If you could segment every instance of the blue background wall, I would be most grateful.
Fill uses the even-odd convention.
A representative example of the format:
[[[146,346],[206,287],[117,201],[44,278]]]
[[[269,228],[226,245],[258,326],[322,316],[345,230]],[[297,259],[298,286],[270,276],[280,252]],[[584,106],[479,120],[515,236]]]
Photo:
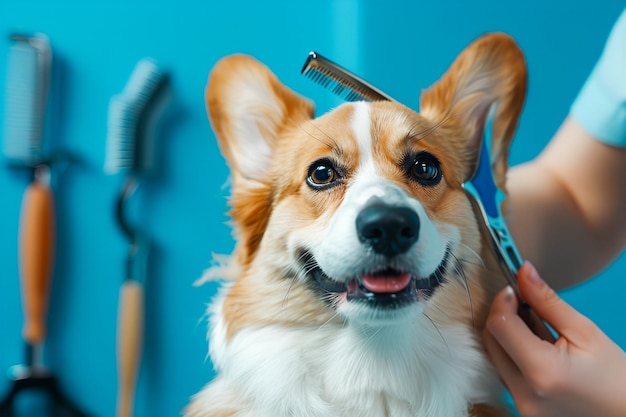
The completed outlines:
[[[481,33],[498,30],[513,34],[525,51],[530,71],[530,89],[511,159],[516,164],[536,155],[555,131],[600,52],[609,29],[624,5],[622,1],[589,2],[567,0],[514,2],[490,1],[415,1],[319,0],[315,2],[203,1],[6,1],[0,2],[0,85],[3,91],[10,31],[43,32],[50,37],[58,64],[50,142],[78,153],[82,161],[54,172],[58,220],[58,246],[50,308],[46,361],[58,376],[64,391],[95,416],[110,416],[114,414],[116,386],[115,343],[117,299],[122,276],[126,244],[113,219],[112,204],[122,179],[103,175],[108,98],[121,91],[136,62],[145,55],[155,58],[172,74],[174,97],[158,139],[158,171],[140,192],[134,206],[134,218],[149,230],[153,241],[147,293],[145,347],[137,397],[138,416],[161,417],[177,415],[190,397],[212,377],[212,368],[206,357],[204,309],[216,286],[192,287],[193,283],[211,263],[211,252],[228,253],[233,245],[225,218],[228,174],[205,116],[203,93],[208,71],[221,56],[238,51],[252,54],[270,66],[286,84],[317,102],[319,114],[339,103],[332,95],[298,74],[308,50],[315,49],[347,66],[406,104],[416,107],[419,91],[437,79],[461,49]],[[0,369],[22,361],[21,318],[17,258],[17,238],[20,201],[26,182],[25,176],[0,165]],[[567,300],[593,319],[622,346],[626,346],[626,332],[623,328],[626,261],[622,258],[595,280],[564,293]],[[0,376],[0,395],[8,389],[8,382]]]

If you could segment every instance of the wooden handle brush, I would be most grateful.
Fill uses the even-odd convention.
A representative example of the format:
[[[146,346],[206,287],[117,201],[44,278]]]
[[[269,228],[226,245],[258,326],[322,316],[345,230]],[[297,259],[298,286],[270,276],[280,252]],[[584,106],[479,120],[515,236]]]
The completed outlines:
[[[53,415],[79,417],[86,416],[60,389],[54,376],[43,365],[43,348],[46,338],[46,322],[55,250],[55,224],[54,201],[50,183],[50,164],[59,158],[45,158],[43,144],[50,79],[52,70],[52,53],[48,38],[43,33],[30,36],[14,34],[8,60],[3,152],[10,166],[28,170],[34,176],[24,193],[20,222],[19,256],[21,291],[24,315],[23,336],[26,349],[25,364],[11,367],[7,373],[11,384],[10,390],[0,402],[0,416],[15,416],[15,400],[21,392],[31,390],[46,393],[50,400],[48,407]]]
[[[131,225],[125,211],[126,203],[136,190],[140,180],[152,166],[156,122],[169,97],[169,86],[167,77],[152,60],[143,59],[137,65],[123,92],[111,99],[109,110],[109,125],[105,171],[110,174],[123,173],[128,174],[118,198],[116,216],[119,225],[129,242],[129,249],[126,263],[126,272],[120,291],[118,314],[118,331],[117,338],[118,372],[117,417],[132,417],[134,413],[134,402],[143,342],[144,310],[144,285],[146,277],[148,241],[140,231]]]

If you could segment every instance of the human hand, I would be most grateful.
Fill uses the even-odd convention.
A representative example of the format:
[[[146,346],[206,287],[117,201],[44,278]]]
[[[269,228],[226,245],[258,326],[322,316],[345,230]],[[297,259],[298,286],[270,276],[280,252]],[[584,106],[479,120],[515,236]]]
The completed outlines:
[[[512,289],[508,287],[501,291],[495,298],[483,332],[483,338],[486,349],[503,381],[513,397],[518,412],[524,417],[556,417],[560,416],[577,417],[626,417],[626,353],[612,341],[590,320],[576,311],[556,294],[540,277],[531,263],[525,263],[519,271],[518,284],[522,296],[534,311],[555,329],[560,336],[554,345],[535,336],[517,314],[518,302]]]

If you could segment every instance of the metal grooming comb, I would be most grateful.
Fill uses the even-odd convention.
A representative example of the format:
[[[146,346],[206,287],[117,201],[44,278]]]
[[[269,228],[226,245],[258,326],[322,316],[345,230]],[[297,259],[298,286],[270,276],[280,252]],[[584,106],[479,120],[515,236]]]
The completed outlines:
[[[301,73],[326,89],[331,91],[346,101],[396,101],[388,95],[354,74],[316,52],[310,52],[301,71]]]

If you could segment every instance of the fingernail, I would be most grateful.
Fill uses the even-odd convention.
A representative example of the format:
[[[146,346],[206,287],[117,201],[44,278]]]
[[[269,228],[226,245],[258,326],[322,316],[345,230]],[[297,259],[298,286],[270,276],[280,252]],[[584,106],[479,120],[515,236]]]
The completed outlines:
[[[507,285],[504,290],[504,301],[509,304],[512,303],[515,299],[515,294],[513,288],[509,285]]]
[[[528,261],[524,263],[524,266],[526,270],[526,277],[528,282],[537,287],[541,287],[545,285],[544,281],[540,276],[534,265],[533,265]]]

